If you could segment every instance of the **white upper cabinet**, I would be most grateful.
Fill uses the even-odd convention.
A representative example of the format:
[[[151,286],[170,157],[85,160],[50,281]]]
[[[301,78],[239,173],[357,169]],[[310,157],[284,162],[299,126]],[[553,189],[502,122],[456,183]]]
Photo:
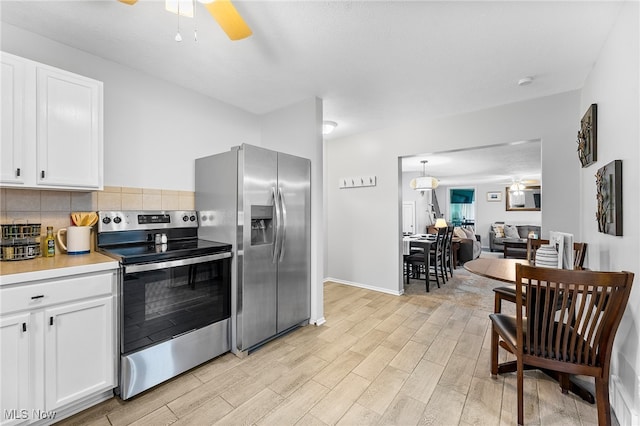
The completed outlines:
[[[24,126],[25,71],[25,62],[19,58],[9,55],[2,54],[0,75],[1,79],[1,125],[0,164],[0,181],[5,183],[24,184],[23,134]]]
[[[2,157],[1,186],[45,189],[94,190],[103,188],[103,86],[102,82],[2,52],[2,138],[0,145]],[[4,93],[12,95],[5,98]]]

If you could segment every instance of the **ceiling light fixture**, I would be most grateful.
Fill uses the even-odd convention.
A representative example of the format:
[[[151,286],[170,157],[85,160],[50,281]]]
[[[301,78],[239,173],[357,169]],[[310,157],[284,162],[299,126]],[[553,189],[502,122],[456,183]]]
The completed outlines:
[[[428,160],[422,160],[423,169],[422,176],[412,179],[410,183],[410,187],[417,191],[422,191],[431,190],[437,188],[439,183],[438,179],[434,177],[426,175],[426,163],[428,163]]]
[[[509,192],[514,194],[515,195],[519,195],[523,193],[523,191],[526,187],[520,180],[516,181],[514,180],[512,184],[509,189]]]
[[[332,133],[337,126],[338,124],[334,121],[325,120],[324,122],[323,120],[322,130],[322,134],[325,135]]]
[[[529,85],[533,82],[534,78],[530,76],[527,76],[522,78],[517,82],[518,86],[525,86]]]

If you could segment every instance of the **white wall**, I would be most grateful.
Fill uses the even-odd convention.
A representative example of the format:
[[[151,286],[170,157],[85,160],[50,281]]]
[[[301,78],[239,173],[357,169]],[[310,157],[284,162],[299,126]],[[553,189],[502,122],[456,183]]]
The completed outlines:
[[[400,202],[402,194],[399,157],[421,153],[459,149],[525,140],[542,139],[542,178],[551,182],[563,182],[563,186],[543,184],[542,204],[546,210],[542,220],[542,232],[561,229],[574,234],[579,238],[579,191],[566,191],[566,187],[579,188],[579,165],[576,154],[575,137],[577,130],[579,93],[575,91],[455,116],[417,122],[408,122],[404,125],[334,140],[327,143],[328,181],[328,265],[327,278],[396,294],[402,292]],[[339,176],[370,175],[378,176],[378,186],[346,190],[339,190],[337,184]]]
[[[598,159],[596,163],[580,171],[581,209],[580,227],[588,248],[587,263],[589,268],[596,270],[628,270],[639,274],[640,235],[638,220],[640,188],[640,166],[639,93],[639,2],[627,2],[621,12],[619,18],[582,90],[578,118],[582,115],[593,102],[598,104],[597,130],[598,134],[597,155]],[[633,291],[615,341],[612,365],[612,388],[613,408],[621,425],[640,424],[640,326],[640,276],[636,274]],[[594,175],[597,169],[616,159],[623,160],[623,237],[616,237],[598,232],[595,219],[596,203],[596,191]]]
[[[256,145],[261,143],[259,117],[255,115],[124,66],[67,46],[7,24],[3,23],[1,27],[1,50],[96,79],[104,82],[104,185],[186,190],[194,191],[194,159],[227,150],[244,142]]]
[[[311,159],[311,323],[320,324],[324,322],[323,309],[324,248],[324,240],[323,163],[323,143],[321,133],[323,112],[321,99],[313,98],[262,116],[261,121],[262,142],[264,147]]]

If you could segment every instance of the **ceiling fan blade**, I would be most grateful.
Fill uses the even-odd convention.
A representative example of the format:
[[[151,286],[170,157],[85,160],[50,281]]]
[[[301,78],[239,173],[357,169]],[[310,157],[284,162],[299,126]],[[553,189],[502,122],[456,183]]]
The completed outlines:
[[[245,22],[231,2],[230,0],[215,0],[212,2],[203,4],[209,12],[228,36],[232,40],[238,40],[243,39],[252,35],[252,31]]]
[[[119,1],[126,4],[130,5],[134,5],[138,0],[117,0]]]

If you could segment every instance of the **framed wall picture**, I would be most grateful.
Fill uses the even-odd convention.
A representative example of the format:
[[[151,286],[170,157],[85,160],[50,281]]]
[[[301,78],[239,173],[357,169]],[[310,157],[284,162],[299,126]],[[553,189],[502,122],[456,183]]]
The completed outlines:
[[[597,161],[597,104],[592,104],[582,118],[577,137],[578,150],[578,156],[583,168],[587,167]]]
[[[502,201],[502,193],[501,191],[498,191],[494,192],[487,192],[487,201],[493,202],[497,202]]]
[[[614,160],[598,170],[596,174],[597,204],[596,218],[599,232],[617,236],[623,236],[622,227],[623,223],[622,218],[622,160]]]

